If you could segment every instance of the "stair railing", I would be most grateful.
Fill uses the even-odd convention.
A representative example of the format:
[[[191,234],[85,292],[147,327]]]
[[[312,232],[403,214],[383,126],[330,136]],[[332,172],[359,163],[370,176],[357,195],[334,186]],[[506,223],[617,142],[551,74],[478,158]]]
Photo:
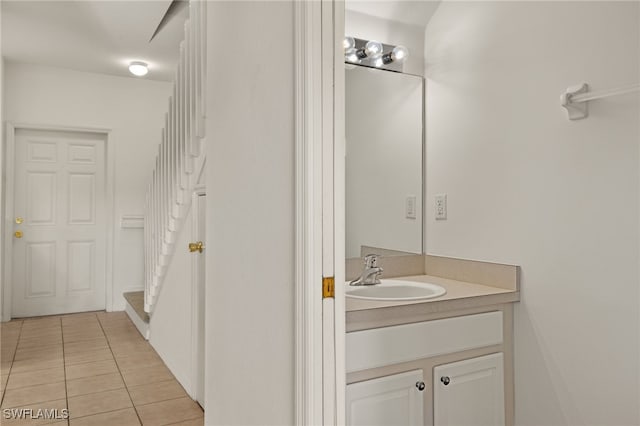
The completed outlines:
[[[145,259],[145,280],[144,309],[151,314],[162,284],[175,249],[176,238],[184,224],[184,219],[190,207],[192,191],[197,179],[195,175],[204,159],[205,116],[206,104],[205,92],[206,70],[206,0],[190,0],[188,8],[188,17],[184,25],[184,39],[180,45],[180,54],[174,81],[173,92],[170,97],[155,164],[146,195],[144,235]]]

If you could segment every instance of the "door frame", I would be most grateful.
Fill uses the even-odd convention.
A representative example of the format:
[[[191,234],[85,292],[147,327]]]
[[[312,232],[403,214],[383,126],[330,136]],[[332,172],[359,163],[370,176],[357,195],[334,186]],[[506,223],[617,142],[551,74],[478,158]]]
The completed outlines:
[[[4,164],[6,176],[4,192],[5,200],[5,208],[3,213],[2,228],[4,255],[3,259],[4,265],[4,273],[0,278],[2,282],[0,286],[2,297],[2,322],[9,321],[12,317],[12,244],[14,208],[15,163],[15,135],[18,130],[37,130],[65,132],[79,132],[99,134],[105,137],[106,207],[107,205],[105,230],[106,234],[105,302],[105,309],[110,312],[113,308],[113,249],[115,229],[114,199],[115,187],[115,148],[110,129],[104,128],[22,123],[6,122],[6,148]]]
[[[344,286],[339,284],[345,282],[345,234],[344,117],[344,73],[342,45],[344,34],[344,0],[326,0],[312,1],[294,0],[295,102],[295,332],[295,420],[298,425],[341,425],[345,423],[345,393],[346,387]],[[334,297],[322,298],[322,286],[324,277],[334,277],[335,289]]]
[[[191,322],[191,385],[190,396],[197,401],[198,386],[198,377],[201,373],[198,370],[198,336],[201,334],[198,326],[198,319],[199,313],[197,296],[199,283],[198,264],[197,256],[192,256],[191,261],[191,307],[192,309]],[[199,232],[199,206],[204,201],[199,198],[206,195],[206,188],[204,184],[197,184],[192,193],[191,212],[192,216],[191,221],[191,241],[195,242]],[[206,361],[206,345],[204,345],[205,356]],[[198,261],[205,262],[206,269],[206,263],[204,258]],[[205,310],[205,328],[206,326],[206,308]],[[206,281],[205,283],[205,293],[206,291]],[[206,200],[204,200],[205,205],[206,207]],[[206,240],[205,242],[205,250],[206,248]],[[204,395],[202,395],[203,399],[204,402]]]

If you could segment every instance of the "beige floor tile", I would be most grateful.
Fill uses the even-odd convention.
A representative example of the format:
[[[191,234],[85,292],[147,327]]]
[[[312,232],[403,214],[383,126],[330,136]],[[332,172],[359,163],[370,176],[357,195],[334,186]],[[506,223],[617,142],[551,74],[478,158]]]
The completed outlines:
[[[164,364],[159,356],[152,352],[144,352],[137,355],[134,355],[130,357],[121,357],[116,360],[118,366],[121,371],[128,371],[138,369],[142,366],[146,368],[149,367],[164,366]]]
[[[45,401],[59,400],[66,398],[65,387],[65,381],[59,382],[7,390],[2,403],[2,407],[15,407],[39,403]]]
[[[58,335],[53,335],[45,337],[25,338],[21,338],[18,343],[18,350],[28,348],[39,348],[48,346],[52,346],[58,344],[62,345],[62,334]]]
[[[67,381],[67,395],[70,397],[118,389],[126,387],[119,372],[106,374],[87,377]]]
[[[47,317],[41,317],[37,318],[25,319],[22,326],[22,331],[39,328],[41,329],[49,327],[61,326],[60,316],[49,316]]]
[[[199,405],[187,397],[139,406],[136,408],[144,426],[157,426],[166,425],[182,421],[203,417],[203,412]]]
[[[171,424],[170,426],[204,426],[204,417],[199,417],[201,418],[198,418],[181,422]]]
[[[107,339],[102,337],[98,339],[93,339],[80,342],[66,343],[64,346],[65,354],[70,353],[68,354],[88,351],[92,351],[104,348],[108,348]]]
[[[61,357],[56,359],[30,359],[15,361],[11,370],[11,374],[17,373],[21,373],[31,371],[50,369],[63,366],[63,361]]]
[[[1,375],[0,378],[0,390],[4,391],[6,387],[9,375],[7,374],[5,375]]]
[[[68,420],[62,420],[65,414],[67,408],[65,399],[60,399],[60,400],[41,402],[41,403],[30,404],[13,408],[22,409],[31,409],[34,417],[35,417],[38,410],[47,410],[52,413],[54,418],[48,418],[30,419],[29,417],[5,419],[5,415],[3,412],[2,421],[2,426],[14,426],[12,425],[23,426],[39,425],[56,423],[66,424]],[[58,410],[54,412],[53,410]]]
[[[65,354],[64,361],[67,366],[76,364],[99,361],[108,360],[113,360],[113,356],[109,348],[103,348],[98,350],[90,351],[80,352],[69,354]]]
[[[105,337],[101,330],[99,331],[90,331],[84,332],[64,333],[64,342],[65,344],[90,340],[94,340],[99,339]]]
[[[89,416],[70,420],[70,425],[73,426],[135,426],[140,424],[136,411],[132,408],[120,410]]]
[[[135,343],[111,344],[111,349],[115,357],[118,358],[133,356],[137,354],[150,353],[156,353],[153,349],[148,343],[144,342],[137,342]]]
[[[67,380],[71,380],[86,377],[101,375],[118,371],[115,361],[111,360],[104,360],[102,361],[98,361],[79,364],[70,365],[66,367],[66,376]]]
[[[120,409],[132,407],[132,403],[126,389],[114,390],[72,397],[68,398],[69,406],[69,414],[72,419],[102,413],[113,411]]]
[[[184,397],[188,396],[181,385],[175,380],[174,380],[129,387],[128,390],[131,398],[135,406],[143,405],[151,403]]]
[[[51,327],[29,329],[27,330],[23,330],[20,335],[23,338],[29,339],[32,338],[47,337],[52,336],[61,335],[63,329],[59,326],[49,326]]]
[[[154,383],[175,379],[169,370],[163,366],[156,366],[152,367],[147,367],[126,371],[122,371],[123,378],[127,387],[131,387],[145,384]]]
[[[57,368],[45,370],[32,371],[21,373],[10,374],[6,389],[13,389],[44,384],[59,382],[60,381],[64,381],[64,369],[61,367]]]
[[[62,358],[63,353],[62,346],[63,345],[57,344],[53,345],[35,348],[26,348],[17,350],[15,356],[14,361],[29,359],[53,359]]]
[[[63,317],[61,319],[62,327],[67,326],[79,324],[90,324],[97,323],[98,319],[96,313],[88,313],[86,314],[76,314]]]
[[[12,362],[10,361],[4,361],[0,363],[0,375],[2,375],[9,374],[10,368],[11,370]]]

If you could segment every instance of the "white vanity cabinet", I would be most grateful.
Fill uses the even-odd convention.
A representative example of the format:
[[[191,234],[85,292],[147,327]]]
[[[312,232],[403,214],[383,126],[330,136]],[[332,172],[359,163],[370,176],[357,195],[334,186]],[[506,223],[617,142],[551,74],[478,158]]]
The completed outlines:
[[[512,369],[511,330],[511,309],[500,307],[499,309],[409,323],[356,330],[346,333],[346,357],[347,379],[346,399],[347,425],[375,425],[466,426],[483,425],[492,426],[511,425],[513,421],[511,373],[505,373],[505,369]],[[415,386],[424,383],[422,392]]]
[[[357,426],[423,426],[423,403],[424,399],[423,395],[426,391],[422,369],[407,372],[347,385],[346,394],[346,416],[348,425]]]
[[[434,425],[441,426],[500,426],[505,424],[503,353],[498,353],[437,366],[434,368],[433,383]]]

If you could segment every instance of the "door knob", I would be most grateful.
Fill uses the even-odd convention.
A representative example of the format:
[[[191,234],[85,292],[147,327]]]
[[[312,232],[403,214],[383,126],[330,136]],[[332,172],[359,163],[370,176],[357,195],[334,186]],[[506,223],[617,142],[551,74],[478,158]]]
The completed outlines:
[[[24,220],[23,218],[18,216],[18,217],[15,218],[15,223],[18,224],[22,224]]]
[[[441,381],[445,386],[449,385],[450,381],[450,377],[446,376],[442,376],[444,377],[441,377]]]
[[[420,381],[416,382],[416,387],[419,391],[423,391],[425,388],[425,383],[423,381]]]
[[[201,253],[203,252],[204,246],[203,242],[201,241],[200,241],[193,243],[189,243],[188,247],[190,252],[192,252],[192,253],[197,251]]]
[[[23,232],[21,231],[15,231],[14,236],[19,239],[23,237]]]

